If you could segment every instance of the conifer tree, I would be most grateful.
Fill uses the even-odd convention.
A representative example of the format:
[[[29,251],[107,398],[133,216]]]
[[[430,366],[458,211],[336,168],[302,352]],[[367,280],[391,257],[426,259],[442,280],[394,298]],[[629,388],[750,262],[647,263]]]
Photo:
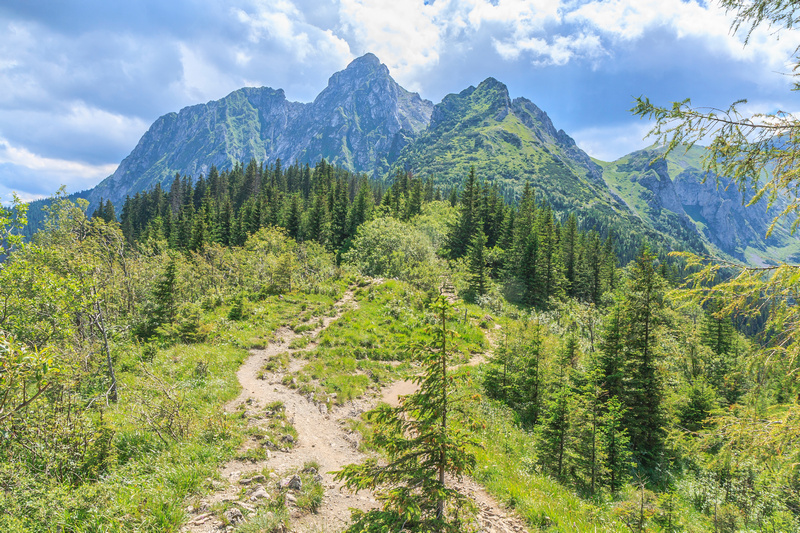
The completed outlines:
[[[485,249],[486,243],[486,237],[480,228],[471,241],[468,253],[469,292],[476,297],[484,295],[487,290],[487,274]]]
[[[618,492],[623,486],[629,477],[632,464],[631,459],[631,452],[629,446],[630,440],[627,430],[624,425],[624,406],[615,395],[606,402],[606,409],[601,417],[600,444],[600,449],[603,460],[603,476],[604,484],[614,493]]]
[[[603,398],[604,391],[600,386],[599,371],[592,363],[586,372],[573,371],[572,383],[576,393],[570,418],[571,444],[571,460],[574,464],[580,481],[588,485],[590,492],[594,494],[598,486],[602,465],[599,440],[601,419],[604,405]]]
[[[357,228],[370,218],[374,202],[368,180],[363,179],[352,205],[348,216],[349,224],[349,235],[355,235]]]
[[[189,245],[189,249],[193,251],[201,251],[209,239],[209,235],[210,231],[206,213],[206,206],[203,205],[198,213],[196,213],[193,219],[193,223],[190,241]]]
[[[298,242],[302,241],[301,229],[301,215],[300,200],[297,194],[293,194],[289,204],[289,206],[285,224],[285,226],[289,235]]]
[[[563,267],[558,239],[558,229],[549,205],[545,205],[539,212],[536,228],[538,236],[538,243],[536,257],[536,270],[530,285],[529,290],[532,296],[532,302],[541,307],[547,307],[550,297],[560,297],[563,293]]]
[[[330,230],[331,222],[327,202],[323,194],[318,194],[314,196],[312,207],[309,214],[307,225],[302,234],[308,239],[313,239],[323,245],[328,245],[330,238]]]
[[[626,285],[623,317],[626,323],[624,341],[626,356],[626,393],[622,401],[626,408],[625,419],[635,457],[643,467],[651,471],[658,463],[665,436],[665,420],[662,405],[664,394],[658,367],[656,344],[656,328],[660,321],[664,284],[654,265],[655,257],[645,245],[633,265],[630,279]]]
[[[523,418],[530,426],[534,426],[538,423],[542,404],[542,355],[542,340],[541,331],[542,327],[537,321],[529,325],[523,338],[522,350],[520,363],[522,370],[519,385],[516,389],[520,394],[519,398],[515,398],[519,403]]]
[[[576,284],[576,264],[577,254],[576,246],[578,242],[578,236],[577,219],[574,213],[570,213],[565,226],[562,231],[561,247],[561,251],[564,270],[565,285],[566,293],[570,296],[575,296]]]
[[[332,245],[334,249],[339,249],[348,237],[348,225],[347,223],[348,203],[347,189],[344,178],[341,178],[336,181],[336,185],[333,194],[333,206],[331,210],[331,233]]]
[[[472,167],[467,178],[466,177],[460,199],[460,204],[459,217],[456,224],[452,229],[449,239],[449,247],[451,257],[456,258],[463,257],[467,252],[473,237],[478,228],[482,223],[479,212],[478,197],[479,188],[474,167]]]
[[[704,313],[700,326],[700,341],[711,349],[712,355],[706,363],[706,379],[728,403],[735,403],[739,398],[741,387],[738,382],[734,362],[734,353],[735,331],[729,316],[721,314],[721,304],[717,301],[711,301]]]
[[[574,402],[574,396],[570,386],[569,374],[576,355],[577,345],[574,335],[570,335],[567,339],[558,359],[558,372],[552,385],[552,391],[545,404],[544,414],[541,423],[536,427],[535,444],[539,458],[545,468],[559,479],[563,479],[565,471],[565,461],[567,453],[570,424],[570,415]]]
[[[625,373],[625,356],[624,335],[622,319],[622,305],[618,302],[611,310],[605,321],[604,327],[601,334],[600,349],[597,359],[598,379],[606,400],[614,397],[623,398],[625,393],[624,383]]]
[[[148,304],[149,310],[146,314],[146,322],[142,331],[141,335],[146,338],[152,337],[160,326],[171,323],[175,320],[177,313],[177,261],[175,255],[171,255],[160,278],[153,287],[152,296],[152,304]]]
[[[190,247],[192,234],[194,214],[194,208],[192,203],[182,205],[178,222],[176,248],[184,251]]]
[[[335,479],[344,481],[347,488],[357,491],[362,489],[379,490],[378,498],[382,503],[382,508],[365,512],[353,511],[354,524],[346,531],[354,532],[413,531],[431,533],[438,532],[461,533],[472,510],[470,499],[446,483],[446,474],[458,478],[471,472],[475,464],[475,457],[465,449],[470,442],[469,435],[455,428],[451,421],[454,401],[451,388],[452,379],[448,370],[449,358],[449,343],[455,334],[446,326],[450,318],[451,308],[444,296],[440,296],[431,306],[439,321],[432,327],[433,341],[418,351],[424,371],[414,379],[420,389],[405,398],[401,405],[395,408],[384,405],[377,409],[374,416],[376,427],[375,443],[387,452],[388,464],[382,465],[372,458],[361,464],[352,464],[335,473]]]
[[[526,181],[518,208],[514,217],[513,234],[511,245],[511,255],[510,268],[513,274],[523,279],[529,277],[525,267],[531,266],[529,261],[533,260],[535,265],[535,249],[538,244],[531,242],[536,238],[535,225],[537,209],[534,190]],[[533,253],[530,246],[534,247]]]
[[[409,195],[405,213],[404,220],[408,220],[421,213],[423,198],[423,184],[421,180],[415,177],[412,181],[411,189]]]

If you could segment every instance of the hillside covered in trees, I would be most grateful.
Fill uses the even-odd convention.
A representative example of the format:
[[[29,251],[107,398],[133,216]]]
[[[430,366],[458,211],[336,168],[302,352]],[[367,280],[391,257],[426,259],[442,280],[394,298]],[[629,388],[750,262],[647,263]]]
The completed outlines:
[[[397,498],[408,498],[406,522],[424,527],[471,527],[469,507],[453,492],[440,492],[439,470],[472,477],[521,516],[531,531],[795,531],[800,523],[795,362],[780,351],[794,346],[779,328],[785,315],[761,313],[753,298],[734,315],[728,300],[715,298],[693,257],[670,257],[629,228],[596,227],[578,211],[562,218],[528,185],[513,199],[469,171],[457,192],[399,171],[390,186],[321,161],[317,165],[266,166],[250,161],[194,181],[177,175],[168,191],[157,187],[127,199],[119,214],[109,201],[87,214],[86,204],[57,196],[48,208],[45,226],[30,243],[5,238],[7,257],[0,268],[1,331],[0,418],[0,523],[11,531],[179,531],[205,519],[241,531],[276,531],[302,523],[330,501],[333,494],[307,470],[296,474],[306,489],[264,486],[269,496],[245,504],[213,498],[238,489],[219,470],[229,463],[259,465],[256,475],[284,477],[273,454],[290,454],[304,439],[280,406],[229,408],[241,389],[236,370],[266,346],[280,345],[278,331],[292,331],[292,358],[278,351],[261,365],[260,373],[328,413],[348,413],[397,381],[427,379],[403,417],[382,407],[372,416],[347,415],[361,450],[381,461],[403,459],[403,449],[431,453],[433,471],[397,471],[381,513],[357,519],[397,520]],[[469,443],[440,463],[424,442],[403,441],[402,419],[420,421],[415,432],[446,428],[433,442]],[[15,235],[23,220],[4,216],[4,235]],[[433,402],[439,383],[453,383],[445,403]],[[364,472],[349,471],[351,487],[362,487]],[[718,279],[738,279],[719,269]],[[440,486],[458,492],[449,478]],[[403,483],[415,478],[427,488]],[[741,314],[759,310],[748,322]]]

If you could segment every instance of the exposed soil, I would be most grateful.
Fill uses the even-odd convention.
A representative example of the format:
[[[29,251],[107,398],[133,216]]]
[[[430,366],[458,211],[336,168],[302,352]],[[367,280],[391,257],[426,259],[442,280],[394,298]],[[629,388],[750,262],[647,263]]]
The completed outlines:
[[[366,510],[377,507],[374,495],[365,490],[353,495],[335,481],[330,473],[346,465],[363,461],[368,456],[358,450],[359,434],[348,427],[348,421],[373,407],[381,400],[397,406],[400,396],[412,393],[416,387],[411,381],[398,381],[384,388],[381,394],[373,394],[330,409],[282,383],[283,376],[301,369],[306,361],[297,353],[316,347],[314,339],[304,349],[291,349],[288,344],[301,335],[282,327],[275,333],[273,342],[263,349],[254,350],[236,374],[243,388],[239,397],[228,404],[225,409],[230,412],[244,411],[251,424],[258,426],[265,424],[265,407],[277,401],[284,402],[286,419],[294,426],[298,436],[293,447],[267,451],[267,459],[260,461],[232,461],[223,466],[220,473],[223,482],[211,482],[217,491],[187,509],[192,517],[182,531],[197,533],[215,533],[233,528],[223,524],[223,520],[210,510],[218,502],[233,502],[247,514],[253,507],[239,482],[270,468],[274,473],[268,483],[273,484],[299,470],[308,462],[317,462],[325,493],[322,505],[316,513],[305,513],[290,504],[288,508],[292,510],[291,531],[305,533],[338,532],[343,530],[349,522],[351,508]],[[460,488],[472,497],[480,509],[478,520],[482,532],[491,533],[522,532],[527,531],[522,521],[500,505],[474,481],[466,479],[459,483]],[[334,316],[324,318],[322,326],[305,334],[313,339],[347,310],[358,306],[349,290],[337,304]],[[289,354],[289,368],[272,372],[261,373],[268,359],[282,354]],[[243,448],[263,446],[258,440],[250,439]],[[473,357],[475,364],[482,359]]]

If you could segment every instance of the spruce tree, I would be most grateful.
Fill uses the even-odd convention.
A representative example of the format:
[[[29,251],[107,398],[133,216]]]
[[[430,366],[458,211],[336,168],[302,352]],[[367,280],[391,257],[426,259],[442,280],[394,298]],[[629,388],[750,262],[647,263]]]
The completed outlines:
[[[630,278],[626,286],[623,317],[625,321],[624,337],[627,383],[625,396],[621,399],[626,408],[625,418],[636,460],[652,473],[660,458],[665,436],[665,416],[662,406],[664,395],[661,377],[658,370],[659,363],[656,348],[656,327],[660,323],[664,283],[658,274],[654,265],[655,257],[645,245],[633,264]]]
[[[600,386],[603,390],[606,400],[614,397],[623,398],[625,391],[624,381],[625,377],[625,356],[624,335],[622,319],[622,305],[618,302],[611,310],[605,321],[601,336],[599,353],[597,358],[598,378]]]
[[[468,252],[469,291],[472,296],[476,297],[484,295],[487,290],[488,274],[487,274],[485,249],[486,243],[486,237],[480,228],[472,239]]]
[[[541,423],[537,426],[535,436],[535,445],[540,460],[544,468],[559,479],[563,479],[565,472],[565,461],[567,453],[570,424],[570,414],[574,406],[574,395],[571,389],[569,377],[573,362],[576,356],[577,344],[574,336],[570,335],[567,339],[559,355],[557,373],[551,386],[551,393],[545,404],[544,413]]]
[[[587,372],[580,372],[576,369],[573,373],[572,381],[576,394],[570,419],[571,443],[571,459],[581,482],[588,485],[590,492],[594,494],[598,485],[601,469],[600,446],[599,442],[600,420],[603,413],[603,390],[600,386],[598,369],[592,364]]]
[[[289,235],[298,242],[302,241],[301,228],[301,215],[300,200],[297,194],[293,194],[290,201],[286,218],[285,226]]]
[[[472,239],[478,228],[482,223],[480,216],[478,201],[479,185],[478,185],[474,167],[472,167],[465,181],[460,200],[459,218],[456,224],[452,229],[449,238],[449,244],[450,256],[454,258],[459,258],[464,256],[467,252]]]
[[[475,464],[475,457],[465,449],[470,442],[469,435],[454,427],[450,419],[454,406],[451,375],[448,370],[449,358],[449,343],[454,334],[447,326],[452,309],[443,295],[430,306],[439,320],[432,328],[433,339],[430,344],[416,351],[421,360],[423,372],[414,379],[419,386],[418,391],[406,397],[400,406],[394,408],[384,405],[375,410],[374,418],[376,425],[375,443],[387,452],[388,464],[382,465],[372,458],[361,464],[352,464],[335,473],[335,479],[344,481],[346,488],[357,491],[362,489],[379,490],[378,497],[382,504],[381,509],[353,512],[354,523],[346,531],[355,532],[411,531],[420,532],[462,532],[472,508],[469,498],[447,484],[445,474],[458,478],[471,472]]]
[[[624,425],[624,406],[615,395],[606,402],[606,410],[601,417],[600,442],[600,451],[603,463],[602,478],[603,484],[609,488],[612,493],[617,493],[623,486],[629,477],[632,464],[631,460],[630,441],[627,430]]]
[[[570,213],[567,222],[562,231],[561,246],[561,251],[564,270],[565,286],[566,293],[570,296],[575,296],[576,282],[576,267],[578,235],[577,219],[574,213]]]

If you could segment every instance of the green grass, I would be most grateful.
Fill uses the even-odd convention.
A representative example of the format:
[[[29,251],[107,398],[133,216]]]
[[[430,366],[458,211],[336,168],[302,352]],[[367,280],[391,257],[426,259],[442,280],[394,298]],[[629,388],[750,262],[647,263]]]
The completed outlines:
[[[285,507],[273,508],[266,507],[258,510],[256,514],[235,528],[235,533],[276,533],[285,531],[289,524],[289,514]]]
[[[232,321],[227,318],[233,301],[214,309],[207,319],[213,326],[212,332],[209,336],[209,343],[236,346],[248,349],[264,346],[271,340],[273,332],[281,326],[288,324],[294,326],[297,333],[314,329],[319,326],[318,319],[333,313],[333,305],[343,295],[347,283],[343,281],[331,285],[319,294],[295,292],[281,296],[273,295],[247,304],[248,314],[245,320]]]
[[[201,321],[212,326],[206,342],[162,347],[121,343],[113,350],[120,391],[119,403],[107,405],[97,403],[88,415],[93,417],[113,430],[112,445],[103,475],[96,480],[70,486],[40,479],[29,474],[0,468],[0,482],[5,488],[0,494],[0,526],[9,531],[53,531],[59,528],[68,532],[177,532],[188,517],[184,511],[187,499],[199,498],[213,488],[207,480],[216,478],[220,465],[235,457],[254,460],[265,459],[267,446],[288,448],[287,434],[296,440],[298,434],[288,422],[281,406],[269,406],[262,415],[269,420],[263,431],[248,427],[244,412],[229,414],[223,413],[222,406],[237,396],[240,389],[235,373],[248,355],[248,348],[266,344],[275,328],[301,317],[315,318],[332,312],[333,306],[344,290],[344,284],[335,284],[333,289],[316,294],[293,293],[250,303],[250,318],[233,322],[226,317],[230,309],[224,305],[205,312]],[[242,453],[237,452],[248,437],[256,439],[258,445]]]
[[[285,378],[285,383],[299,387],[301,391],[313,394],[318,401],[342,403],[362,395],[371,388],[376,390],[394,380],[407,377],[415,373],[413,350],[430,342],[431,336],[425,331],[436,319],[428,310],[422,294],[403,282],[391,280],[378,285],[359,288],[354,294],[359,307],[345,313],[320,334],[318,347],[307,353],[309,361],[301,371]],[[452,326],[458,334],[452,347],[456,362],[467,362],[473,352],[483,351],[489,346],[482,331],[473,325],[474,311],[469,311],[468,320],[463,322],[463,306],[457,313]]]

